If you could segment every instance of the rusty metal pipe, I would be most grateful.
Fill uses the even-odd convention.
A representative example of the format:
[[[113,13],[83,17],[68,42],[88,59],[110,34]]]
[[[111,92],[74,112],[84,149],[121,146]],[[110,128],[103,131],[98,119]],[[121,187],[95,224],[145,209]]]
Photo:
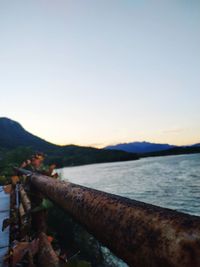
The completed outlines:
[[[129,264],[129,266],[138,267],[200,267],[200,217],[193,216],[167,209],[125,198],[63,181],[56,180],[46,176],[33,173],[28,173],[31,177],[30,179],[32,184],[47,197],[57,204],[70,214],[100,241],[109,248],[119,257]],[[18,169],[22,174],[28,174],[26,171]]]

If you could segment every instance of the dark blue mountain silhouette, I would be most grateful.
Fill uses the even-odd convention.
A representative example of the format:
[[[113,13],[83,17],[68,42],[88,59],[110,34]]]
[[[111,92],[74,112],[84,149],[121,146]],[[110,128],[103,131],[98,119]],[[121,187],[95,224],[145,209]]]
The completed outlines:
[[[143,141],[145,142],[138,142],[124,143],[111,146],[108,146],[104,149],[115,150],[120,150],[128,152],[137,153],[145,153],[161,151],[167,150],[173,148],[177,147],[176,146],[167,144],[160,144],[147,142]]]

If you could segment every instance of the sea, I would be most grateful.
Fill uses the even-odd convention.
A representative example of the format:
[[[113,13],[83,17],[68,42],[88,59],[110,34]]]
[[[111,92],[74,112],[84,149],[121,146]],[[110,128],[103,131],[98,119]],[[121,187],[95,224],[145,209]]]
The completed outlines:
[[[169,156],[159,157],[155,157],[143,158],[138,160],[132,161],[108,163],[95,164],[73,167],[68,167],[60,169],[58,171],[61,177],[71,182],[100,190],[144,202],[194,215],[200,216],[200,154],[192,154],[188,155]]]

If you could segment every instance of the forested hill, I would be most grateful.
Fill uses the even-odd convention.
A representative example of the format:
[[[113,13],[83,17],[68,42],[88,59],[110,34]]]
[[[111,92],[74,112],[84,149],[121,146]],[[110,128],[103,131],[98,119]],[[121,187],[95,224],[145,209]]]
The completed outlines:
[[[46,141],[30,133],[23,128],[19,123],[7,118],[0,118],[0,172],[4,165],[10,164],[19,163],[26,158],[37,151],[43,152],[47,154],[48,163],[52,162],[56,163],[58,167],[78,165],[96,163],[106,162],[123,161],[139,159],[138,158],[137,154],[129,153],[121,151],[116,151],[92,148],[93,147],[84,147],[73,145],[59,146]]]
[[[45,151],[46,152],[52,149],[54,149],[58,147],[58,146],[48,142],[26,131],[19,123],[7,118],[0,118],[0,148],[4,148],[8,150],[13,149],[14,149],[21,146],[26,147],[30,147],[35,150]]]

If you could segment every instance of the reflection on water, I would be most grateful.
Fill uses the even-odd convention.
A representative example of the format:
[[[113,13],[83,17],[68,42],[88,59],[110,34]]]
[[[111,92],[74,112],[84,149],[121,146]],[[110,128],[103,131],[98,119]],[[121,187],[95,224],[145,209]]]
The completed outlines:
[[[190,155],[185,155],[161,157],[147,158],[136,161],[123,162],[99,164],[64,168],[59,170],[63,178],[78,184],[123,196],[145,202],[165,207],[200,216],[200,154],[194,154]]]

